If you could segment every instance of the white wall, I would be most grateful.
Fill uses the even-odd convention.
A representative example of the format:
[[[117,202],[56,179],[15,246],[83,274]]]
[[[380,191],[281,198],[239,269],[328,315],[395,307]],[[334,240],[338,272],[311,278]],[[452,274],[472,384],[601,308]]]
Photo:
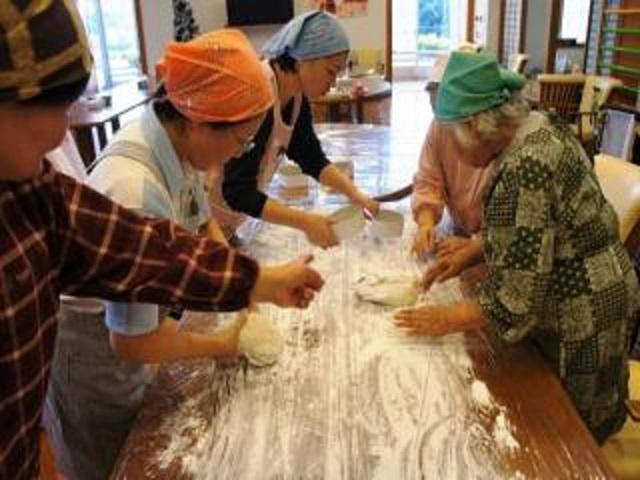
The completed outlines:
[[[358,17],[340,19],[348,34],[354,48],[366,47],[384,49],[385,45],[385,0],[369,0],[367,15]],[[299,14],[310,9],[308,0],[295,0],[295,13]],[[408,1],[406,0],[394,0],[397,1]]]
[[[499,35],[500,21],[500,0],[489,0],[488,25],[486,49],[492,52],[498,56]],[[534,2],[528,2],[531,3],[536,3],[540,0],[534,0]]]
[[[155,71],[155,64],[161,56],[167,43],[173,39],[173,13],[171,0],[146,0],[141,2],[142,18],[143,29],[145,38],[145,51],[148,69],[147,73],[153,76]]]
[[[500,5],[500,0],[477,0],[475,4],[474,21],[474,35],[473,42],[481,46],[485,49],[497,55],[499,39]]]
[[[162,54],[165,46],[173,37],[173,16],[171,0],[143,0],[142,5],[143,25],[145,37],[147,62],[152,73],[153,67]],[[367,16],[341,19],[354,47],[370,47],[384,49],[385,43],[385,0],[369,0]],[[203,32],[225,27],[227,23],[226,7],[225,0],[191,0],[195,17]],[[243,28],[256,47],[258,47],[277,30],[279,26],[257,26]],[[295,0],[295,15],[308,11],[308,0]]]

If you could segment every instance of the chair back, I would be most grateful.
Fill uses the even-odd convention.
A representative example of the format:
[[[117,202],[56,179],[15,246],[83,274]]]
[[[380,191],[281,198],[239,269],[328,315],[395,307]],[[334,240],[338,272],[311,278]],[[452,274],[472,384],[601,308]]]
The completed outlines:
[[[595,172],[605,197],[612,205],[619,219],[619,230],[621,241],[625,243],[631,232],[640,219],[640,166],[619,158],[603,154],[595,155]]]
[[[529,59],[529,55],[522,53],[517,53],[510,55],[508,63],[508,67],[510,70],[520,74],[523,74]]]
[[[584,85],[579,111],[580,111],[580,129],[582,140],[589,140],[594,137],[596,128],[597,117],[602,107],[607,101],[613,89],[623,85],[622,80],[609,76],[602,76],[588,75]]]
[[[539,105],[540,109],[554,113],[568,122],[573,122],[578,115],[582,94],[586,79],[586,76],[582,74],[540,74],[537,79],[540,89]]]
[[[364,47],[352,51],[351,58],[353,62],[353,73],[357,74],[374,73],[384,73],[383,51],[379,48]]]

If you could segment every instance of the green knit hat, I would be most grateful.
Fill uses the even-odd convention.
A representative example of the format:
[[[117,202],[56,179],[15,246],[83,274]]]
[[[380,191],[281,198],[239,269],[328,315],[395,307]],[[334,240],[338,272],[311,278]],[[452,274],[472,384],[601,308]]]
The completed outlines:
[[[481,53],[470,53],[452,52],[441,82],[439,88],[435,111],[435,116],[438,121],[451,121],[460,120],[481,112],[492,109],[505,103],[509,100],[512,91],[521,89],[525,83],[525,78],[518,74],[500,67],[492,55]]]

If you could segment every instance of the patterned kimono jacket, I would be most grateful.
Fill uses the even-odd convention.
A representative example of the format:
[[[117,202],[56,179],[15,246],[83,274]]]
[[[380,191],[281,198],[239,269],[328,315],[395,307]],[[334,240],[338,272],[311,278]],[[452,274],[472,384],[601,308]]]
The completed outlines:
[[[534,342],[562,381],[580,414],[598,441],[602,441],[620,429],[626,418],[624,402],[628,395],[628,366],[627,362],[632,314],[639,303],[638,283],[629,258],[619,238],[617,217],[612,207],[604,198],[590,161],[567,127],[555,125],[546,117],[533,112],[519,131],[515,139],[497,161],[496,175],[485,199],[484,239],[489,278],[480,296],[482,309],[497,335],[507,342],[515,342],[526,336]]]

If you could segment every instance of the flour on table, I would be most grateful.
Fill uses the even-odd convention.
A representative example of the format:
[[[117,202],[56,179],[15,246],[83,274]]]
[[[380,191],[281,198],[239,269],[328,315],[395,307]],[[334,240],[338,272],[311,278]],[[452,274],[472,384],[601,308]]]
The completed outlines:
[[[469,350],[471,342],[484,341],[459,333],[437,339],[408,336],[395,326],[391,309],[370,301],[359,301],[353,291],[366,283],[381,283],[383,278],[403,278],[405,286],[420,276],[424,268],[409,255],[412,234],[405,232],[403,241],[378,242],[368,238],[358,242],[345,243],[326,251],[316,250],[313,266],[323,274],[327,283],[315,302],[305,311],[264,307],[263,315],[280,327],[287,343],[274,368],[250,369],[229,385],[220,379],[191,406],[189,395],[184,399],[185,408],[176,409],[171,419],[164,417],[161,431],[169,440],[166,449],[155,459],[166,477],[192,480],[304,478],[398,480],[425,478],[432,480],[523,480],[527,477],[504,464],[504,455],[522,456],[509,411],[496,400],[483,381],[476,376]],[[262,262],[282,261],[309,251],[308,241],[298,231],[271,225],[257,237],[253,250]],[[435,285],[412,301],[429,305],[458,303],[463,297],[457,277]],[[214,414],[208,408],[212,392],[226,396]]]
[[[483,408],[487,408],[493,405],[493,401],[490,393],[486,385],[482,380],[474,379],[472,383],[471,388],[472,397],[474,401],[479,407]]]
[[[519,441],[515,439],[511,430],[512,428],[511,422],[507,419],[504,407],[501,407],[500,412],[496,418],[493,432],[493,436],[496,443],[501,449],[513,451],[520,447]]]
[[[415,304],[419,295],[418,288],[415,277],[409,276],[390,276],[370,274],[361,278],[357,283],[355,287],[356,295],[361,299],[368,302],[389,306],[396,307],[410,306]]]
[[[238,348],[240,352],[244,354],[252,365],[257,366],[266,366],[276,363],[284,347],[284,341],[283,337],[272,321],[267,317],[258,313],[251,313],[240,333]]]

